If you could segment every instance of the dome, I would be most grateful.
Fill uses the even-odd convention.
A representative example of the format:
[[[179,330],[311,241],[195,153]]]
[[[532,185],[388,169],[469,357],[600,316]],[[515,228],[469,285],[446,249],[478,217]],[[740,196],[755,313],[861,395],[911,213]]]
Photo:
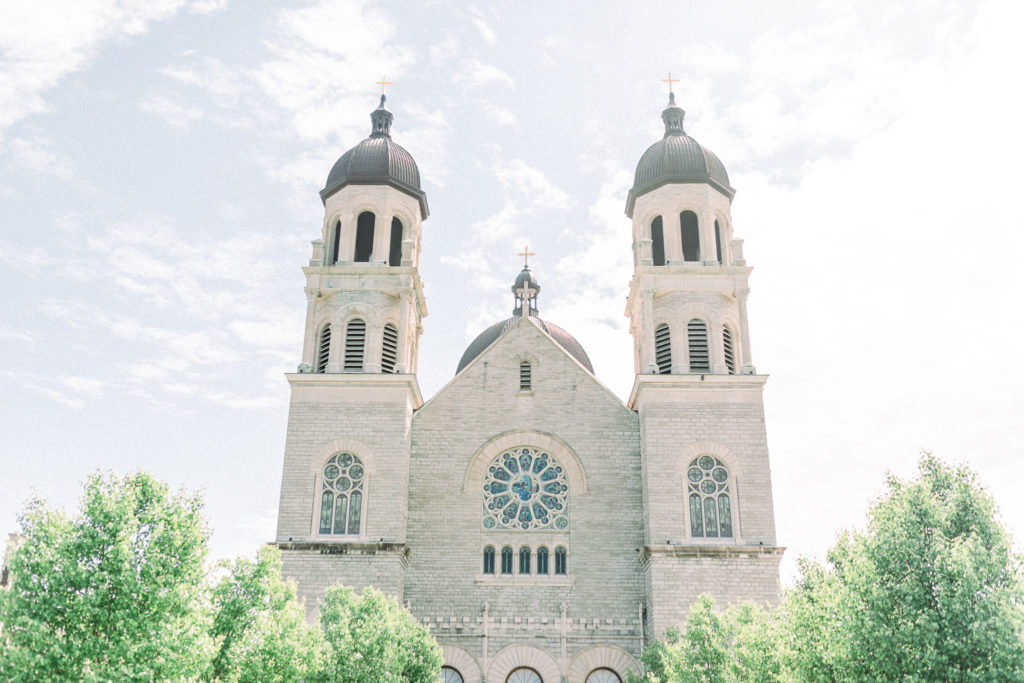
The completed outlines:
[[[507,331],[514,327],[520,316],[514,316],[490,326],[474,339],[463,354],[458,364],[456,374],[461,371],[486,349]],[[535,316],[531,316],[537,324],[567,352],[593,374],[593,369],[590,359],[581,345],[571,334],[556,325],[546,322]]]
[[[423,218],[428,215],[425,193],[421,189],[418,167],[410,153],[391,139],[390,128],[393,116],[385,105],[386,98],[382,94],[380,106],[371,113],[373,128],[371,135],[343,154],[335,163],[320,194],[323,201],[345,186],[352,184],[387,184],[411,196],[419,201]]]
[[[675,104],[674,94],[670,94],[669,106],[663,111],[662,117],[665,122],[665,134],[663,138],[649,147],[642,156],[636,168],[633,188],[629,192],[626,211],[631,218],[636,198],[667,183],[707,183],[731,200],[736,192],[731,186],[725,167],[715,154],[684,132],[683,127],[684,111]]]

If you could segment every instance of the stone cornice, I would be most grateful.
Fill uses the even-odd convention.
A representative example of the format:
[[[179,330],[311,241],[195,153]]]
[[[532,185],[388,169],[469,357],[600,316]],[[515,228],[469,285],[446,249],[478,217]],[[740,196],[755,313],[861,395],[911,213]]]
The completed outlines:
[[[653,557],[688,558],[712,558],[725,559],[740,558],[747,559],[758,556],[776,557],[781,558],[786,548],[780,546],[748,545],[690,545],[666,544],[644,546],[639,552],[639,556],[642,562],[647,562]]]
[[[627,404],[631,409],[636,410],[642,393],[650,391],[676,390],[680,389],[691,390],[724,391],[722,390],[744,391],[754,390],[761,392],[768,379],[768,375],[745,375],[688,373],[686,374],[645,374],[637,375]]]
[[[331,555],[346,554],[361,555],[396,554],[407,558],[411,551],[405,543],[387,541],[375,542],[337,542],[317,541],[279,542],[269,543],[283,551],[311,551]]]
[[[424,403],[415,374],[408,373],[395,374],[373,373],[343,373],[286,373],[286,378],[293,390],[302,387],[338,387],[357,390],[361,389],[382,390],[406,389],[411,393],[413,409],[417,409]]]

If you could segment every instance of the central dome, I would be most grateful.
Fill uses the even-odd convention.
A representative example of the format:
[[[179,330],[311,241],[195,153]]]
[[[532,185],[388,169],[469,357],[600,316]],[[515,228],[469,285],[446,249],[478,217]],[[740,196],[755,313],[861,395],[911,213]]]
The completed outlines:
[[[627,200],[626,214],[631,217],[636,198],[668,183],[707,183],[723,194],[731,201],[736,191],[731,187],[725,167],[715,154],[684,132],[683,127],[684,111],[675,103],[674,94],[670,94],[669,106],[663,111],[662,117],[665,123],[665,136],[645,151],[636,168],[634,183]]]
[[[386,97],[382,95],[379,107],[371,113],[373,127],[371,135],[343,154],[333,165],[323,189],[320,193],[323,201],[344,187],[351,184],[383,184],[390,185],[418,200],[424,219],[428,214],[425,194],[421,188],[418,168],[410,153],[391,139],[390,128],[393,116],[385,105]]]

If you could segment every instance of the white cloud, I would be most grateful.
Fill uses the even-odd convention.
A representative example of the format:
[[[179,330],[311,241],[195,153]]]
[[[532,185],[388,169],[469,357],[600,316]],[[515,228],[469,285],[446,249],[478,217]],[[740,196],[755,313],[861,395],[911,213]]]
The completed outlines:
[[[36,136],[29,138],[20,137],[11,139],[7,145],[14,161],[20,166],[35,173],[52,175],[59,179],[66,180],[74,176],[73,164],[63,155],[59,154],[53,150],[53,141],[49,138]]]
[[[574,202],[571,196],[559,188],[539,170],[530,166],[523,161],[518,159],[505,163],[500,163],[493,169],[496,176],[507,190],[520,196],[524,202],[545,209],[561,209],[570,208]]]
[[[429,51],[429,58],[432,67],[440,67],[450,62],[458,54],[458,42],[453,38],[449,37],[445,41],[430,46]]]
[[[517,125],[517,120],[515,114],[509,110],[491,102],[487,102],[481,105],[481,108],[486,117],[490,119],[491,121],[500,125],[509,125],[513,126]]]
[[[493,46],[497,43],[497,39],[495,34],[486,21],[483,13],[477,7],[471,8],[472,22],[483,39],[488,45]]]
[[[187,128],[192,122],[203,118],[203,111],[196,107],[187,107],[178,102],[166,97],[152,96],[141,101],[139,105],[142,110],[154,113],[170,125],[177,128]]]
[[[494,66],[485,64],[476,59],[468,61],[462,71],[457,76],[455,80],[466,83],[471,87],[478,87],[497,83],[513,87],[515,82],[510,75]]]

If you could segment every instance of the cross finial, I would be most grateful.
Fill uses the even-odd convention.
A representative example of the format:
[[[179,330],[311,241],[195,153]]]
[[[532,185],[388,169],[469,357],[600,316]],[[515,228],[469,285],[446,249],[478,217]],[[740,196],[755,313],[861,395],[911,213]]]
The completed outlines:
[[[394,82],[387,81],[385,76],[383,76],[381,81],[377,82],[374,84],[381,85],[382,89],[382,95],[386,94],[386,86],[394,84]]]
[[[524,268],[528,266],[528,257],[537,255],[533,252],[529,251],[528,245],[524,245],[524,251],[516,254],[524,258]]]
[[[679,82],[679,79],[673,79],[670,71],[667,79],[661,79],[662,82],[667,82],[669,85],[669,90],[671,94],[673,91],[672,84],[675,82]]]

